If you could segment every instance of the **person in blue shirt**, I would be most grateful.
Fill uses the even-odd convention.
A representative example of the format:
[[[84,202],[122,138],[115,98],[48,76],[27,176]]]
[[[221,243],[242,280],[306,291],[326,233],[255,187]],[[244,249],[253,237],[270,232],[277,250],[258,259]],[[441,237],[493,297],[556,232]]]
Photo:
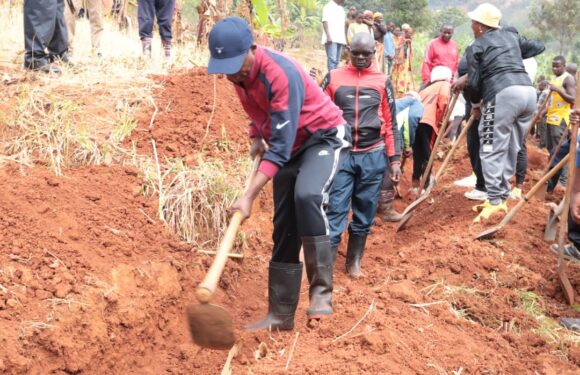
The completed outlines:
[[[399,129],[400,142],[403,146],[403,158],[409,158],[412,154],[412,146],[414,142],[415,132],[422,117],[424,109],[418,93],[411,91],[402,98],[394,100],[396,104],[397,122]],[[383,222],[397,222],[402,219],[402,215],[393,208],[393,203],[395,196],[395,187],[391,178],[390,172],[387,170],[384,176],[381,189],[378,212]]]
[[[395,28],[395,24],[391,21],[387,23],[387,31],[384,37],[384,42],[385,52],[384,52],[386,60],[385,61],[387,68],[387,73],[390,77],[392,69],[395,55],[395,41],[393,32]]]

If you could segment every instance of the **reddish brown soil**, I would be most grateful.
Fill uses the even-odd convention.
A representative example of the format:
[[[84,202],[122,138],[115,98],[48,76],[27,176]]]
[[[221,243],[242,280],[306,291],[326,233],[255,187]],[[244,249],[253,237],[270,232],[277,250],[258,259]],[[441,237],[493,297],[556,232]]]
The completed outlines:
[[[138,128],[133,138],[141,152],[150,153],[150,139],[154,138],[160,156],[177,157],[184,159],[188,165],[196,165],[199,153],[218,157],[227,160],[232,160],[249,149],[247,135],[249,120],[240,105],[233,86],[222,76],[209,76],[201,68],[175,75],[154,77],[162,87],[153,92],[158,111],[151,122],[153,111],[144,114],[140,119]]]
[[[394,234],[395,225],[378,222],[369,240],[363,266],[364,278],[349,280],[344,271],[344,246],[340,247],[335,273],[334,315],[314,328],[306,327],[307,287],[304,281],[294,332],[251,333],[241,330],[244,323],[260,318],[266,312],[267,268],[271,246],[271,192],[265,193],[243,230],[249,235],[244,261],[229,261],[215,300],[231,312],[242,349],[232,362],[234,373],[274,374],[287,372],[298,374],[436,374],[458,372],[465,374],[578,374],[580,349],[567,344],[557,345],[531,331],[540,325],[522,309],[520,291],[531,291],[541,297],[540,305],[552,319],[580,314],[566,305],[556,277],[556,258],[541,237],[548,208],[534,199],[492,240],[478,242],[472,238],[489,224],[473,224],[472,204],[462,197],[463,190],[452,185],[453,180],[470,174],[469,162],[464,149],[460,151],[429,201],[419,208],[405,231]],[[217,374],[222,368],[228,353],[197,348],[190,340],[184,317],[185,307],[194,300],[194,286],[201,280],[211,258],[195,253],[191,247],[178,241],[156,218],[156,204],[139,194],[140,177],[133,170],[117,167],[68,170],[63,178],[56,178],[43,168],[25,169],[9,166],[0,169],[0,333],[0,372],[12,373]],[[193,72],[166,78],[167,95],[159,91],[156,102],[160,109],[151,133],[165,156],[187,156],[199,151],[209,112],[201,108],[211,99],[212,79]],[[218,89],[221,121],[244,119],[228,82],[218,79]],[[204,150],[227,160],[246,156],[245,125],[227,131],[228,148],[219,152]],[[542,156],[530,147],[530,169],[542,168]],[[579,293],[580,270],[571,265],[568,275]],[[148,152],[148,133],[138,131],[134,139]],[[221,140],[221,127],[211,126],[207,139]],[[140,128],[148,128],[150,116],[144,114]]]

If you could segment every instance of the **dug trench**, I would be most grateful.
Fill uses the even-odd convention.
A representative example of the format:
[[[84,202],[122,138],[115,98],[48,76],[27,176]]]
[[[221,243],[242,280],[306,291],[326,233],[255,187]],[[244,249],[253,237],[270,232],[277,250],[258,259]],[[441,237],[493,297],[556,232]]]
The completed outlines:
[[[263,193],[244,227],[243,259],[229,260],[215,300],[232,314],[240,348],[230,364],[233,373],[271,374],[282,373],[309,374],[575,374],[580,366],[579,337],[558,327],[558,317],[580,317],[580,313],[566,304],[556,276],[556,257],[541,237],[548,211],[542,202],[533,200],[492,240],[476,241],[472,238],[486,226],[473,223],[472,204],[463,198],[464,189],[453,186],[453,181],[470,173],[465,147],[461,148],[429,201],[419,208],[405,230],[395,234],[395,225],[377,220],[366,248],[362,279],[352,280],[344,272],[345,246],[341,246],[335,270],[334,315],[312,328],[307,326],[305,313],[308,303],[307,283],[304,279],[294,332],[244,332],[243,324],[260,318],[267,310],[267,267],[271,249],[272,209],[270,189]],[[0,373],[219,374],[222,370],[228,353],[198,348],[190,340],[185,319],[185,307],[195,301],[194,289],[213,259],[179,239],[157,217],[157,199],[142,193],[143,178],[133,167],[111,166],[72,168],[58,178],[42,167],[26,168],[10,163],[0,170],[0,349]],[[157,111],[144,112],[132,137],[140,153],[150,154],[151,137],[156,141],[160,157],[182,157],[191,167],[203,163],[203,157],[217,157],[227,162],[247,158],[246,119],[228,82],[196,71],[155,78],[163,85],[155,94]],[[530,147],[530,172],[524,190],[537,178],[547,158],[534,147]],[[571,265],[568,276],[579,293],[580,270]],[[395,202],[400,210],[408,201]]]

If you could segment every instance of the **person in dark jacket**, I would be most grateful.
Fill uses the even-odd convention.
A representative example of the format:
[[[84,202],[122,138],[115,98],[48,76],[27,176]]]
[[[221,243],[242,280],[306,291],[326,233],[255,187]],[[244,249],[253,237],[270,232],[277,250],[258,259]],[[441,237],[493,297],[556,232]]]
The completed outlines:
[[[345,119],[350,126],[353,139],[353,148],[339,170],[331,188],[328,212],[332,248],[335,253],[340,243],[342,234],[348,223],[348,215],[352,207],[352,221],[349,226],[349,235],[346,260],[346,269],[350,276],[355,278],[361,276],[361,262],[367,238],[377,209],[381,185],[386,168],[390,164],[392,180],[398,181],[401,175],[400,164],[401,147],[396,118],[395,100],[391,82],[385,74],[379,72],[374,61],[375,49],[375,41],[369,33],[359,33],[354,36],[349,47],[351,59],[347,66],[331,71],[323,81],[323,90],[342,110]]]
[[[506,201],[510,194],[511,188],[508,180],[514,175],[517,156],[533,117],[536,106],[536,94],[531,81],[524,67],[522,59],[533,57],[543,52],[545,48],[541,42],[528,40],[519,36],[513,28],[501,29],[499,25],[501,13],[496,7],[488,3],[484,3],[468,14],[472,21],[472,28],[475,38],[467,56],[468,74],[460,78],[454,85],[454,90],[459,91],[466,87],[470,90],[472,110],[475,115],[482,115],[479,125],[480,141],[480,157],[488,198],[483,204],[474,207],[474,211],[481,211],[474,221],[478,222],[502,211],[507,214],[507,205]],[[483,111],[479,106],[483,100]]]
[[[24,28],[25,44],[24,67],[30,70],[36,70],[48,73],[60,74],[61,70],[56,66],[52,65],[53,60],[61,60],[68,63],[68,37],[64,14],[64,0],[45,0],[41,1],[29,0],[25,0],[24,5]]]
[[[332,253],[326,209],[328,194],[338,167],[344,159],[350,147],[350,133],[340,110],[322,91],[295,60],[279,52],[254,44],[252,31],[246,21],[238,17],[228,17],[215,24],[209,35],[209,48],[211,56],[207,72],[211,74],[225,74],[233,84],[242,106],[251,120],[249,135],[252,140],[250,156],[263,155],[259,168],[242,197],[232,205],[232,210],[240,211],[245,219],[250,216],[252,203],[269,180],[273,180],[274,215],[273,250],[268,279],[269,303],[268,313],[264,319],[245,327],[251,330],[271,329],[290,330],[294,328],[294,317],[299,298],[303,266],[298,257],[302,246],[308,275],[310,303],[307,313],[309,319],[319,319],[332,313]],[[264,142],[270,147],[265,151]]]

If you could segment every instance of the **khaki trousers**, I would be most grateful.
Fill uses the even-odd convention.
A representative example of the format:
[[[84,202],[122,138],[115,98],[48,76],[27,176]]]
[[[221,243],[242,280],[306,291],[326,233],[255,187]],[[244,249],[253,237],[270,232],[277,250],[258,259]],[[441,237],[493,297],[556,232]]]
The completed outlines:
[[[67,0],[65,0],[65,15],[69,38],[69,51],[72,50],[76,26],[76,18],[80,9],[85,7],[85,11],[88,11],[90,23],[91,35],[91,43],[93,50],[99,52],[100,50],[101,40],[103,29],[103,0],[71,0],[74,5],[76,14],[73,14]]]

